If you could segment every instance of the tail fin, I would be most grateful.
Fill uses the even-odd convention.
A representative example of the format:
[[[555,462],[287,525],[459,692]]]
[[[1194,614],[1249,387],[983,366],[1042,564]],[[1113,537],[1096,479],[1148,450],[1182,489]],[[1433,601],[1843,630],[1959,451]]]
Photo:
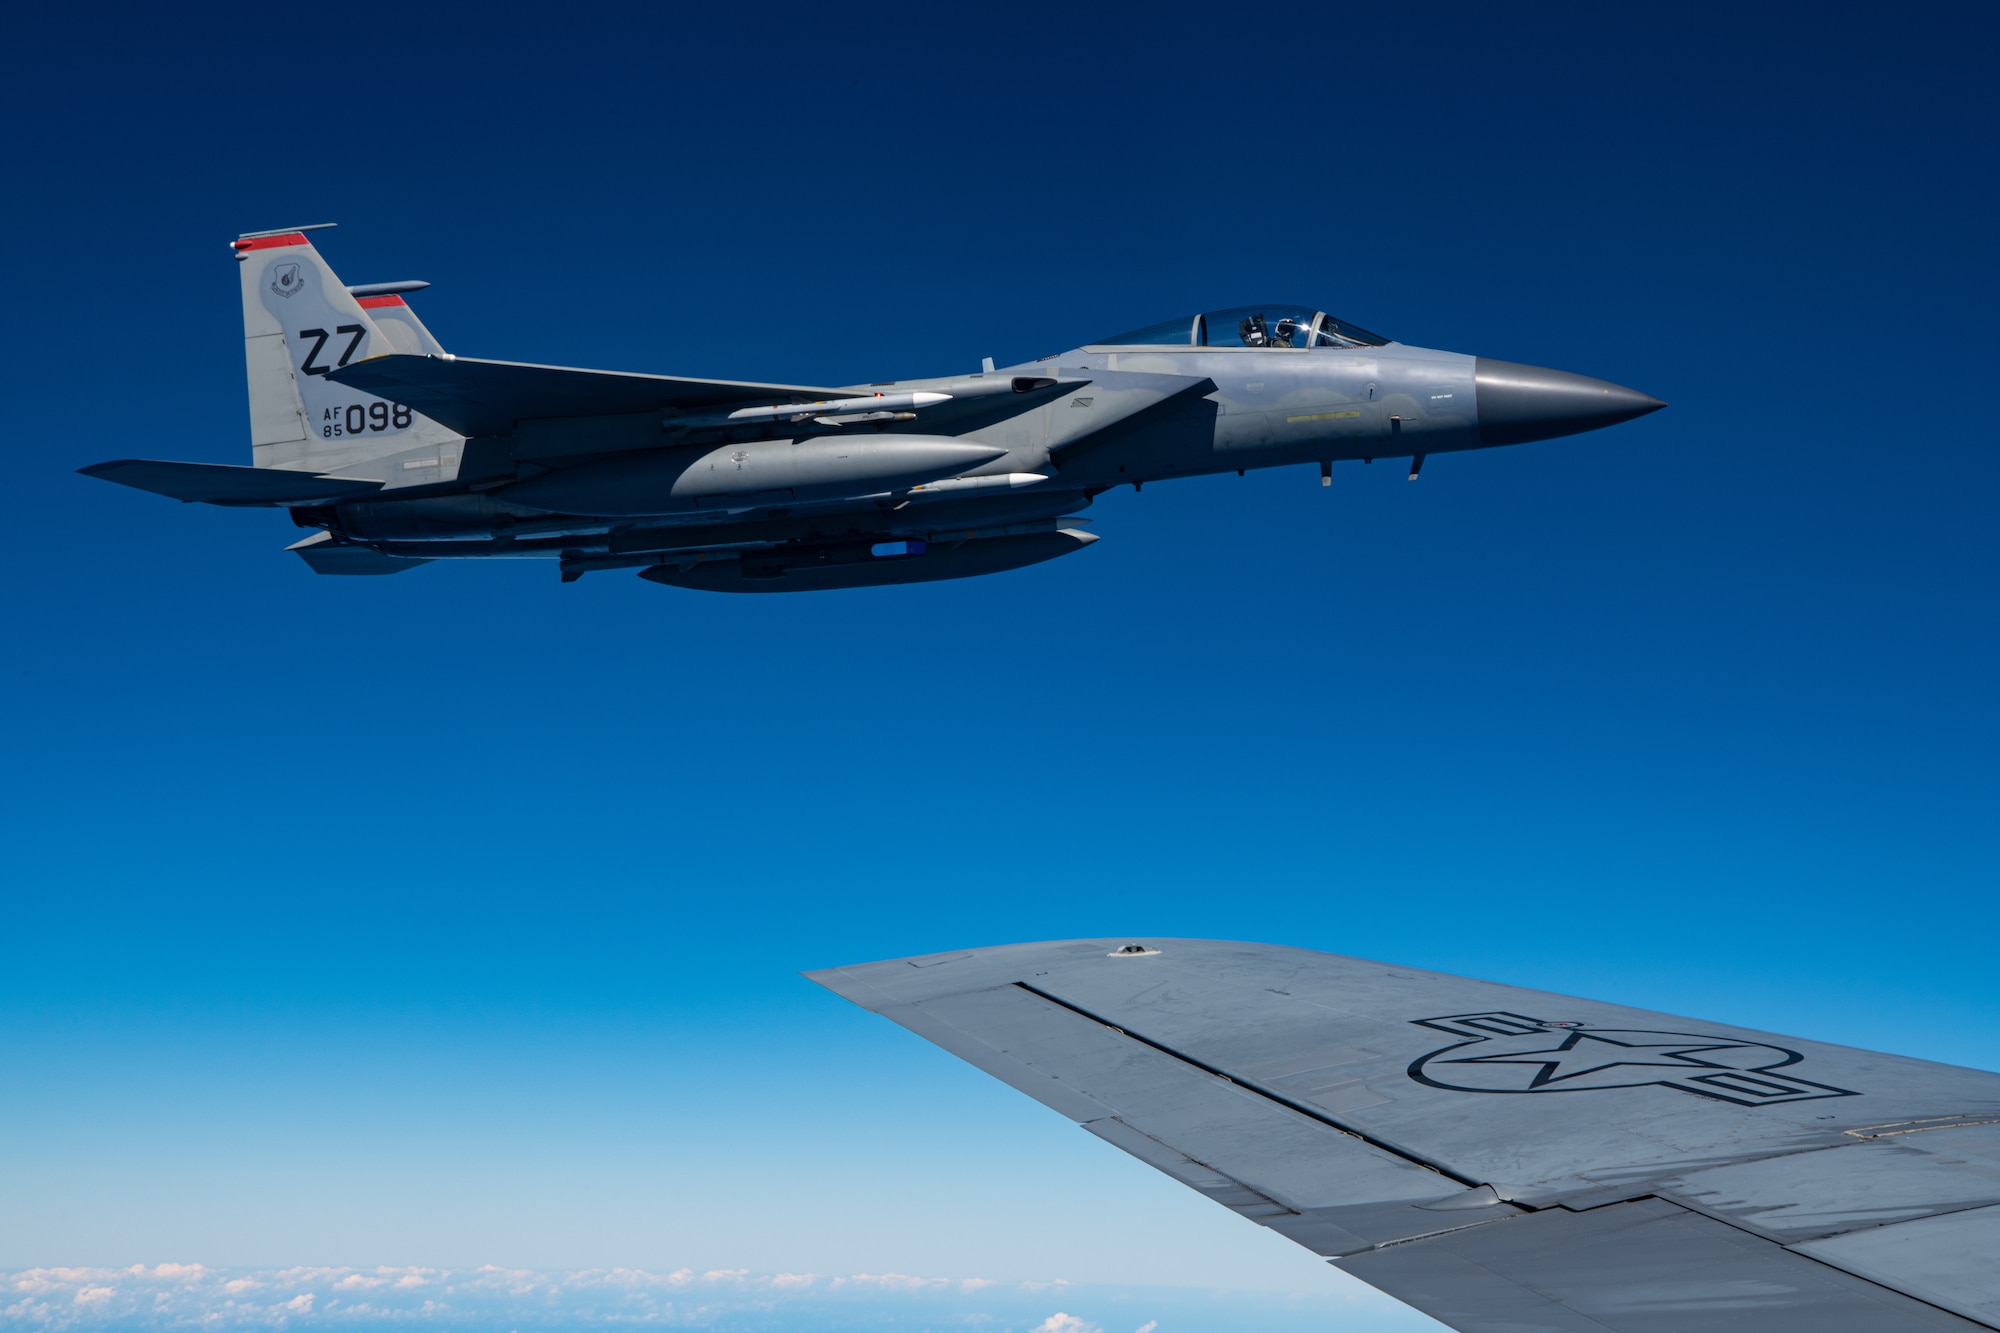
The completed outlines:
[[[372,478],[392,488],[455,479],[464,438],[411,409],[329,381],[326,372],[367,357],[395,352],[442,353],[434,340],[401,297],[419,284],[383,284],[359,298],[342,285],[304,234],[315,227],[245,235],[232,244],[241,274],[254,465]]]
[[[444,357],[443,349],[404,299],[404,294],[426,289],[430,284],[420,281],[405,281],[347,287],[347,291],[368,314],[396,353]]]

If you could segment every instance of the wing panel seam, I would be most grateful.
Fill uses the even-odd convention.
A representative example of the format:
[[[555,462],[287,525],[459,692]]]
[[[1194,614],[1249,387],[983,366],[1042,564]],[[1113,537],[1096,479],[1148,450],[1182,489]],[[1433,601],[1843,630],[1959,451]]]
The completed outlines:
[[[1431,1171],[1468,1188],[1489,1183],[1473,1180],[1424,1157],[1380,1140],[1256,1082],[1239,1078],[1205,1062],[1024,981],[1015,981],[1014,986],[1182,1063],[1362,1142],[1379,1151]],[[1516,1203],[1530,1213],[1536,1210]]]
[[[1784,1252],[1809,1261],[1884,1292],[1937,1311],[1953,1318],[1962,1319],[1986,1328],[2000,1328],[1987,1318],[1941,1304],[1904,1288],[1895,1286],[1876,1278],[1870,1277],[1789,1245],[1778,1245]]]
[[[1824,1237],[1811,1237],[1789,1243],[1746,1226],[1733,1218],[1667,1192],[1652,1191],[1645,1194],[1573,1211],[1586,1212],[1601,1207],[1610,1207],[1653,1200],[1666,1204],[1687,1214],[1707,1219],[1757,1244],[1770,1245],[1789,1254],[1802,1258],[1883,1291],[1958,1318],[1967,1319],[1986,1327],[1999,1327],[1980,1317],[1943,1305],[1907,1290],[1847,1268],[1797,1247],[1813,1241],[1900,1225],[1900,1221],[1861,1227]],[[1973,1204],[1902,1221],[1924,1220],[1995,1206],[1991,1204]],[[1434,1237],[1418,1237],[1413,1240],[1426,1240]],[[1389,1244],[1403,1244],[1409,1241],[1397,1241]]]

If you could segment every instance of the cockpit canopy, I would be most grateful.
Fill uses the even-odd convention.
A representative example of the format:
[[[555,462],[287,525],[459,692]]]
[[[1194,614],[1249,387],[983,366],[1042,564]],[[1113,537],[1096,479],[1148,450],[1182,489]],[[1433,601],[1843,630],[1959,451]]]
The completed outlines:
[[[1267,303],[1183,317],[1095,341],[1092,345],[1243,348],[1380,347],[1392,341],[1326,313],[1297,303]]]

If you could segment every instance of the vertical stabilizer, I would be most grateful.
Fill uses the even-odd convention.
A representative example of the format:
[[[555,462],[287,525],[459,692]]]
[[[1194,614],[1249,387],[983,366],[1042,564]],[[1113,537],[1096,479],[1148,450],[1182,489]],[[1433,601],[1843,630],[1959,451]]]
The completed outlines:
[[[347,289],[396,353],[444,357],[444,350],[405,299],[406,294],[425,289],[429,284],[418,280],[353,286]]]
[[[397,293],[356,298],[329,269],[302,229],[246,235],[232,244],[241,274],[254,465],[376,479],[393,488],[455,479],[464,438],[408,408],[328,381],[327,372],[367,357],[405,351],[442,354],[435,341]]]

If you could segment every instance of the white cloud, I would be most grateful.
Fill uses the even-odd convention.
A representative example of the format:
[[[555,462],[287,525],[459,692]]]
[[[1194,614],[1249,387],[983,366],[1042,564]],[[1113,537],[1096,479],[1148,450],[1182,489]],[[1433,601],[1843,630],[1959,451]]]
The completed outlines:
[[[120,1275],[116,1270],[85,1268],[65,1268],[60,1267],[28,1270],[12,1275],[15,1289],[36,1294],[41,1294],[61,1290],[82,1283],[116,1281]]]
[[[1155,1333],[1158,1328],[1158,1320],[1149,1320],[1138,1328],[1134,1333]]]
[[[511,1328],[523,1333],[605,1333],[642,1327],[669,1330],[741,1325],[744,1329],[912,1327],[1011,1328],[1039,1333],[1104,1333],[1093,1287],[890,1272],[856,1273],[837,1277],[807,1272],[756,1272],[744,1267],[658,1270],[616,1267],[550,1271],[490,1265],[458,1270],[410,1267],[295,1266],[281,1269],[225,1270],[184,1262],[116,1268],[56,1267],[0,1272],[0,1333],[272,1333],[344,1328],[357,1333],[454,1333]],[[1296,1302],[1263,1306],[1257,1297],[1232,1309],[1232,1323],[1268,1329],[1319,1327],[1342,1307],[1339,1293],[1331,1292],[1311,1311]],[[1211,1325],[1220,1294],[1161,1291],[1147,1301],[1160,1314],[1197,1327]],[[1156,1320],[1137,1333],[1159,1333]]]
[[[149,1274],[143,1265],[137,1265],[131,1271],[138,1275],[148,1275],[155,1279],[172,1280],[199,1281],[208,1274],[208,1270],[200,1264],[161,1263],[152,1268]]]
[[[885,1290],[916,1291],[950,1284],[950,1279],[930,1279],[903,1274],[888,1273],[884,1274],[857,1274],[845,1279],[835,1279],[836,1286],[844,1281]]]
[[[645,1270],[619,1267],[608,1270],[592,1270],[568,1274],[566,1280],[570,1285],[606,1285],[621,1289],[630,1290],[652,1285],[661,1280],[658,1276]]]
[[[1101,1326],[1060,1311],[1051,1315],[1035,1329],[1033,1333],[1098,1333]]]

